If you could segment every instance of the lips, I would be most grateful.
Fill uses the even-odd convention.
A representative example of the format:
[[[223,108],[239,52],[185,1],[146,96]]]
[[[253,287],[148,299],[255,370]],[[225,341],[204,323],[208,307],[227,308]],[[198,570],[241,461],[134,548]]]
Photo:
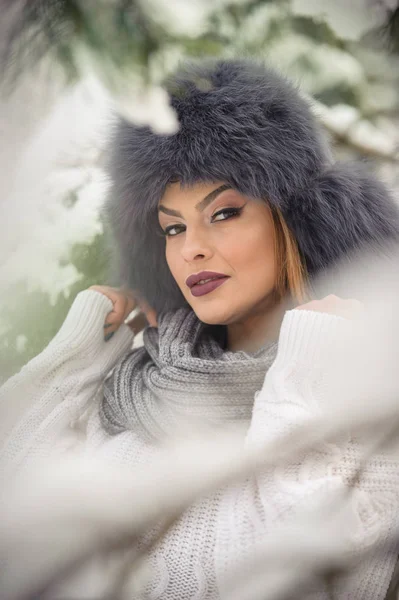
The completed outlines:
[[[189,276],[186,281],[186,285],[190,287],[192,295],[196,296],[200,296],[209,293],[224,283],[229,277],[221,273],[206,271],[205,271]]]

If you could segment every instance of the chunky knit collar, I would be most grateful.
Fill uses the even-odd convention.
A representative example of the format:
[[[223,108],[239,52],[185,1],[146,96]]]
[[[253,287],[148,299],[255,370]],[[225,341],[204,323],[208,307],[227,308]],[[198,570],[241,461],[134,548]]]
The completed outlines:
[[[128,353],[115,367],[111,375],[104,383],[104,394],[100,409],[101,422],[111,436],[129,429],[152,439],[160,439],[183,424],[199,420],[211,424],[221,424],[227,421],[250,420],[255,392],[261,388],[266,373],[276,355],[277,343],[269,344],[254,353],[224,350],[213,334],[211,328],[200,321],[191,309],[186,307],[159,315],[158,328],[148,327],[143,334],[144,346]]]

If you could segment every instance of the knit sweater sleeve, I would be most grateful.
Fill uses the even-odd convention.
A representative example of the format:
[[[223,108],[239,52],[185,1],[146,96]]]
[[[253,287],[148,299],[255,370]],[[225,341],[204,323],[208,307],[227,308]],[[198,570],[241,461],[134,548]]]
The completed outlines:
[[[333,378],[340,376],[336,371],[338,363],[331,369],[333,352],[338,350],[348,323],[346,319],[332,315],[310,311],[291,310],[286,313],[281,329],[277,357],[265,378],[263,386],[255,400],[252,419],[247,438],[247,444],[262,444],[287,434],[303,424],[310,423],[315,417],[323,419],[324,411],[327,405],[336,401],[335,395],[341,386],[332,386]],[[299,491],[304,490],[310,482],[319,479],[338,478],[344,485],[351,480],[359,463],[361,452],[361,444],[347,432],[342,434],[337,442],[320,445],[314,453],[308,452],[298,464],[297,470],[290,469]],[[376,491],[376,482],[383,477],[392,490],[398,490],[399,479],[396,473],[398,469],[397,460],[386,454],[371,461],[362,472],[361,481],[357,484],[362,490]]]
[[[0,390],[0,436],[1,462],[15,465],[21,462],[30,453],[39,453],[44,447],[72,427],[97,394],[105,377],[122,355],[132,347],[134,337],[130,328],[123,323],[108,342],[104,342],[103,327],[106,316],[113,308],[111,300],[96,290],[84,290],[77,295],[60,330],[41,353],[29,361],[19,372],[4,383]]]
[[[237,487],[226,499],[228,506],[224,512],[229,515],[229,525],[220,529],[229,535],[221,535],[219,541],[224,564],[220,565],[221,573],[234,568],[234,561],[245,546],[250,551],[278,527],[283,526],[299,511],[307,509],[334,490],[347,488],[360,463],[362,452],[361,444],[346,431],[335,443],[321,443],[312,450],[296,456],[287,466],[277,465],[264,470],[258,477],[249,479],[245,485]],[[328,368],[329,357],[327,339],[339,340],[339,330],[345,331],[346,321],[340,317],[311,311],[291,310],[286,313],[281,327],[277,357],[265,378],[262,388],[256,395],[252,417],[246,441],[249,447],[259,447],[285,436],[316,417],[323,417],[323,408],[326,402],[334,402],[334,394],[331,390]],[[387,455],[378,455],[368,461],[351,494],[351,513],[353,517],[353,531],[348,535],[349,551],[356,551],[367,547],[378,539],[384,544],[386,531],[393,526],[395,513],[399,504],[399,477],[398,460]],[[369,558],[363,571],[348,582],[350,593],[338,597],[348,597],[358,600],[365,598],[379,599],[384,597],[396,559],[395,553],[387,551],[386,555]],[[323,594],[314,598],[325,598]]]

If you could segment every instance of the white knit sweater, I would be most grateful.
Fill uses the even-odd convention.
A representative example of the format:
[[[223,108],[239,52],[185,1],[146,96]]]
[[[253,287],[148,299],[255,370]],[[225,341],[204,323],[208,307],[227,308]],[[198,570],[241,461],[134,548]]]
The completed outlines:
[[[59,332],[46,348],[0,388],[0,440],[4,441],[1,460],[3,476],[8,477],[33,459],[59,446],[83,444],[87,452],[94,452],[105,459],[132,466],[147,463],[158,450],[140,440],[131,431],[110,437],[101,429],[96,407],[101,396],[102,382],[121,356],[133,347],[133,333],[123,324],[109,342],[103,341],[103,326],[106,315],[113,308],[110,299],[92,289],[78,294]],[[286,472],[274,472],[229,491],[223,491],[199,502],[188,510],[151,556],[152,578],[142,598],[146,600],[215,600],[223,597],[222,583],[225,570],[234,569],[235,562],[277,523],[282,522],[291,511],[318,490],[332,482],[345,485],[358,463],[359,447],[349,438],[340,447],[332,446],[302,458]],[[254,401],[252,420],[248,425],[248,443],[256,443],[272,439],[311,418],[321,407],[324,391],[320,382],[319,343],[339,322],[338,317],[314,312],[293,310],[286,313],[280,333],[278,355]],[[355,493],[358,528],[356,535],[360,545],[372,543],[380,528],[398,507],[399,471],[397,464],[385,457],[379,457],[370,462]],[[388,552],[365,562],[340,598],[358,600],[383,600],[397,557]],[[84,584],[86,595],[90,586]],[[316,598],[325,598],[322,592]]]

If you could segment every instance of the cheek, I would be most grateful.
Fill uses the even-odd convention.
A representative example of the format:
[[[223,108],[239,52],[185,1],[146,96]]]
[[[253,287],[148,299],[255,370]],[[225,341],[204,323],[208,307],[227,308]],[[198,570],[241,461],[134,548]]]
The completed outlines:
[[[263,284],[269,287],[274,284],[276,277],[275,254],[273,230],[268,224],[257,223],[246,231],[241,231],[240,239],[240,243],[237,245],[237,237],[231,242],[229,252],[231,265],[234,269],[239,279],[243,282],[247,282],[252,287],[256,287]]]
[[[166,246],[165,255],[167,264],[172,275],[178,284],[180,285],[181,281],[180,280],[182,276],[181,272],[182,270],[182,262],[180,253],[172,245]],[[180,272],[180,277],[178,276]]]

